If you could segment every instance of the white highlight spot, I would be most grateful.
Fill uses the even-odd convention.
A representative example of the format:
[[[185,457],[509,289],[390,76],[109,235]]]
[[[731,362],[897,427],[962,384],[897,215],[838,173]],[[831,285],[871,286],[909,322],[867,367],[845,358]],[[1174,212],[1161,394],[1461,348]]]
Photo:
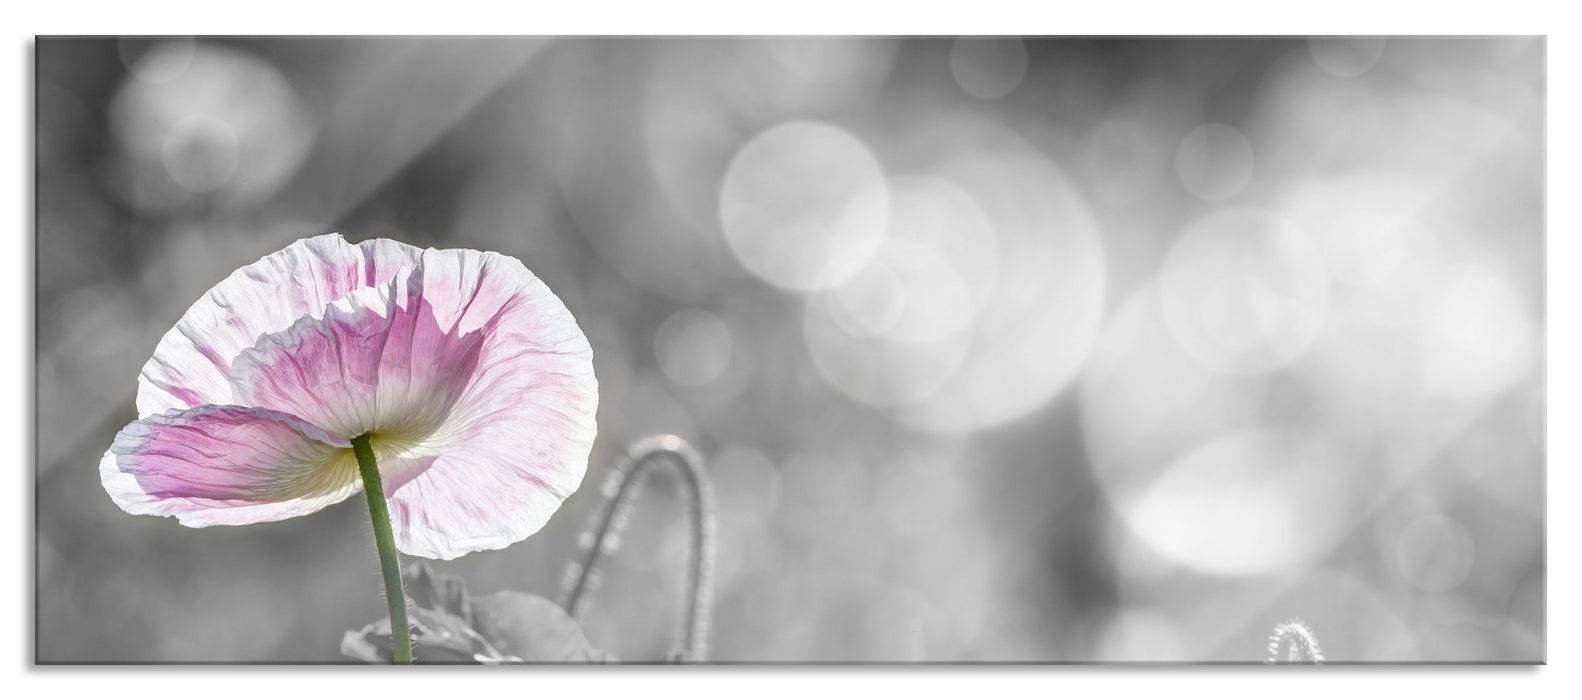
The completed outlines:
[[[1349,505],[1344,478],[1333,458],[1322,447],[1293,434],[1253,431],[1220,438],[1188,454],[1122,511],[1130,530],[1157,554],[1180,566],[1220,576],[1251,576],[1271,573],[1306,564],[1326,552],[1347,530]]]
[[[1530,309],[1508,281],[1484,264],[1468,262],[1446,275],[1448,283],[1428,319],[1421,376],[1425,391],[1434,396],[1472,402],[1490,399],[1520,378],[1535,360],[1538,349],[1534,340],[1541,335],[1535,328]]]

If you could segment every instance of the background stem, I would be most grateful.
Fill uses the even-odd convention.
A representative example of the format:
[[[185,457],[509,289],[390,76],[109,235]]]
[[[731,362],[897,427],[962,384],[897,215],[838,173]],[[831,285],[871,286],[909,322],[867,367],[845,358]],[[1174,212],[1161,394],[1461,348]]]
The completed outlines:
[[[410,633],[397,549],[394,542],[389,513],[375,456],[371,448],[368,435],[364,434],[351,440],[361,474],[370,512],[383,578],[394,640],[394,664],[412,664]]]
[[[695,663],[707,661],[713,565],[715,557],[715,521],[712,490],[699,453],[689,443],[674,435],[657,435],[635,442],[611,472],[604,490],[606,506],[596,519],[580,561],[569,566],[562,594],[562,607],[575,619],[580,618],[587,608],[596,568],[601,557],[607,553],[606,543],[624,527],[633,501],[650,465],[668,461],[676,466],[689,495],[689,512],[691,523],[691,552],[684,614],[679,623],[677,660]]]

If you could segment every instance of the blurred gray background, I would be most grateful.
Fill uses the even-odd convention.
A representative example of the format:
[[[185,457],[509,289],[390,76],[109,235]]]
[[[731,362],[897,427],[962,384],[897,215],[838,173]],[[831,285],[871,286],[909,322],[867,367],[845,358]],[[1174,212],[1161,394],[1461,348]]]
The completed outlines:
[[[38,39],[37,44],[37,660],[41,662],[340,662],[340,635],[385,615],[366,511],[356,499],[285,523],[199,530],[119,511],[100,487],[95,467],[118,429],[134,418],[135,377],[159,338],[202,293],[236,268],[318,232],[516,255],[565,301],[592,342],[601,392],[599,430],[585,485],[540,533],[514,547],[433,564],[481,594],[511,588],[554,598],[610,465],[628,442],[658,431],[683,435],[706,455],[721,511],[714,657],[721,661],[1263,661],[1268,632],[1291,617],[1306,620],[1331,661],[1541,661],[1544,657],[1544,44],[1542,39],[446,39]],[[589,640],[627,660],[663,660],[679,613],[686,538],[679,490],[655,477],[584,621]]]

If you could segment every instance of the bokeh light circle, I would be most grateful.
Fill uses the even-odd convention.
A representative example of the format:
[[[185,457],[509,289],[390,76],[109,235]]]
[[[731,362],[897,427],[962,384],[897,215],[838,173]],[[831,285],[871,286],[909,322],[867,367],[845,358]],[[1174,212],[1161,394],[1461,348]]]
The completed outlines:
[[[999,282],[1002,250],[999,235],[994,221],[975,197],[949,179],[923,175],[908,175],[891,179],[888,184],[890,203],[889,238],[911,241],[939,254],[959,276],[969,300],[977,310],[989,305]]]
[[[1336,283],[1367,289],[1373,299],[1384,288],[1400,284],[1433,263],[1432,257],[1443,246],[1436,246],[1429,231],[1420,223],[1421,216],[1432,200],[1433,191],[1424,187],[1423,177],[1387,169],[1372,169],[1364,171],[1352,171],[1340,176],[1309,176],[1285,191],[1276,206],[1282,216],[1297,224],[1322,250],[1324,261]]]
[[[737,153],[723,179],[720,194],[720,220],[731,250],[742,265],[766,282],[788,290],[808,292],[840,282],[870,261],[883,237],[889,209],[888,196],[882,192],[884,174],[876,158],[859,139],[839,127],[817,122],[790,122],[773,127],[757,135]]]
[[[1294,433],[1258,430],[1232,434],[1215,440],[1182,457],[1145,490],[1122,506],[1121,513],[1132,534],[1157,554],[1180,567],[1212,575],[1232,577],[1262,575],[1305,564],[1324,554],[1349,530],[1353,502],[1337,458],[1323,444]]]
[[[1209,368],[1228,373],[1253,374],[1269,372],[1294,362],[1309,348],[1323,328],[1329,305],[1330,278],[1320,249],[1290,223],[1264,210],[1244,208],[1219,211],[1194,223],[1176,240],[1160,273],[1159,288],[1165,318],[1177,343],[1192,357]]]
[[[668,378],[678,384],[689,386],[701,386],[715,381],[723,375],[731,362],[733,350],[733,336],[727,324],[717,316],[703,309],[687,308],[673,313],[663,321],[656,332],[654,342],[656,358],[661,369]]]
[[[929,247],[906,239],[893,239],[886,242],[875,261],[864,269],[873,271],[882,280],[896,282],[892,288],[881,282],[875,287],[888,290],[896,296],[879,303],[877,310],[882,316],[869,322],[869,328],[883,323],[883,337],[899,342],[915,344],[937,341],[962,332],[972,323],[974,312],[970,291],[959,273],[943,255]],[[856,310],[846,284],[831,297],[847,312]],[[866,281],[866,275],[848,281]]]
[[[235,175],[241,155],[241,147],[236,134],[225,122],[203,115],[192,115],[176,123],[165,139],[162,155],[167,175],[179,185],[193,192],[207,192],[222,187]]]
[[[1011,93],[1020,85],[1028,70],[1029,57],[1025,46],[1021,40],[1013,37],[961,37],[953,43],[950,53],[950,66],[952,75],[959,86],[970,95],[982,99],[998,99]]]
[[[195,41],[190,38],[171,38],[158,41],[159,51],[155,52],[145,60],[140,60],[142,53],[148,49],[139,45],[150,43],[145,40],[123,38],[117,42],[118,51],[123,63],[129,72],[139,80],[155,83],[163,83],[177,78],[191,66],[194,55]]]
[[[972,120],[944,122],[941,143],[964,142],[972,144],[928,168],[931,174],[954,184],[977,204],[992,225],[998,253],[994,271],[979,278],[995,280],[972,324],[971,351],[962,366],[938,392],[900,412],[901,420],[911,426],[935,432],[971,432],[1010,421],[1044,406],[1068,386],[1086,360],[1102,318],[1107,272],[1105,252],[1088,205],[1061,170],[1043,156],[1039,149],[1005,128]]]
[[[130,68],[133,78],[122,84],[111,104],[111,126],[128,161],[131,183],[125,185],[138,204],[159,207],[182,201],[182,193],[217,195],[234,202],[256,202],[276,192],[304,161],[317,134],[317,124],[284,74],[263,59],[240,49],[184,40],[161,43],[143,53]]]
[[[1533,311],[1506,277],[1483,261],[1469,260],[1458,263],[1444,273],[1444,287],[1434,299],[1426,321],[1420,373],[1423,389],[1433,396],[1469,402],[1485,401],[1507,388],[1524,375],[1535,362],[1541,350],[1535,339],[1540,337]]]
[[[875,97],[888,74],[899,48],[899,41],[884,37],[783,36],[742,38],[733,42],[737,52],[731,85],[736,102],[743,111],[766,111],[779,118],[790,116],[819,116],[840,112]],[[762,87],[771,83],[778,88],[768,95]]]
[[[1195,128],[1183,138],[1176,152],[1176,172],[1184,187],[1195,196],[1210,202],[1221,202],[1240,194],[1251,181],[1254,170],[1254,153],[1251,143],[1236,128],[1223,124],[1206,124]]]
[[[884,336],[896,327],[907,307],[906,289],[900,275],[888,264],[877,262],[867,266],[850,278],[830,291],[827,297],[829,316],[841,330],[854,337],[861,338]]]
[[[813,119],[857,108],[877,97],[900,42],[889,38],[789,37],[755,37],[703,42],[666,42],[663,52],[644,52],[640,72],[642,150],[652,174],[652,183],[687,224],[703,224],[714,220],[719,180],[741,140],[765,126],[793,119]]]
[[[862,403],[880,406],[910,405],[935,393],[959,369],[967,354],[970,337],[966,331],[973,315],[966,284],[944,258],[929,247],[904,239],[887,240],[876,259],[864,270],[826,294],[809,299],[804,316],[804,335],[815,367],[831,386]]]
[[[1137,120],[1116,119],[1103,122],[1096,126],[1087,139],[1085,158],[1090,180],[1098,198],[1103,204],[1114,205],[1138,202],[1155,187],[1170,153],[1169,147],[1150,126]]]
[[[980,308],[992,297],[997,282],[999,249],[994,224],[972,196],[947,180],[931,176],[909,175],[894,178],[859,195],[856,206],[868,206],[862,200],[889,201],[888,228],[883,242],[870,263],[820,296],[809,299],[803,332],[816,367],[830,385],[858,401],[883,407],[915,403],[936,392],[963,363]]]
[[[1472,570],[1476,556],[1476,547],[1471,535],[1461,523],[1443,514],[1430,514],[1419,518],[1406,527],[1396,539],[1394,557],[1399,574],[1418,589],[1432,593],[1443,593],[1454,589],[1466,580]]]

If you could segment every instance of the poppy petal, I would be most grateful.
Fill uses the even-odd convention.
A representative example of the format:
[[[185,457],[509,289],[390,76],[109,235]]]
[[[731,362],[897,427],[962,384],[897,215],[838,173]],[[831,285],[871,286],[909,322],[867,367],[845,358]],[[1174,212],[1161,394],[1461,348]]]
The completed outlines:
[[[415,265],[422,255],[421,249],[384,238],[350,245],[337,233],[301,240],[232,273],[193,304],[161,340],[140,374],[137,407],[141,417],[208,404],[235,404],[227,377],[233,360],[242,350],[253,347],[261,336],[285,330],[302,317],[321,318],[330,303],[356,290],[386,284],[401,269]]]
[[[516,259],[470,250],[429,250],[423,260],[423,298],[440,327],[452,334],[480,333],[483,338],[475,371],[440,428],[403,457],[382,468],[398,546],[404,553],[448,560],[471,551],[503,548],[538,531],[582,481],[596,431],[597,387],[589,344],[564,304]]]
[[[310,513],[346,499],[360,490],[356,461],[348,443],[292,416],[259,408],[207,405],[185,410],[176,410],[135,421],[121,430],[99,464],[103,485],[117,505],[129,513],[174,516],[186,526],[236,525],[279,520]]]
[[[264,336],[237,357],[230,370],[233,397],[241,404],[265,406],[294,415],[346,439],[372,433],[375,447],[382,457],[419,442],[439,428],[466,387],[478,362],[483,333],[449,334],[435,324],[432,309],[422,300],[422,268],[408,268],[384,285],[360,289],[331,304],[321,318],[302,318],[285,331]]]

